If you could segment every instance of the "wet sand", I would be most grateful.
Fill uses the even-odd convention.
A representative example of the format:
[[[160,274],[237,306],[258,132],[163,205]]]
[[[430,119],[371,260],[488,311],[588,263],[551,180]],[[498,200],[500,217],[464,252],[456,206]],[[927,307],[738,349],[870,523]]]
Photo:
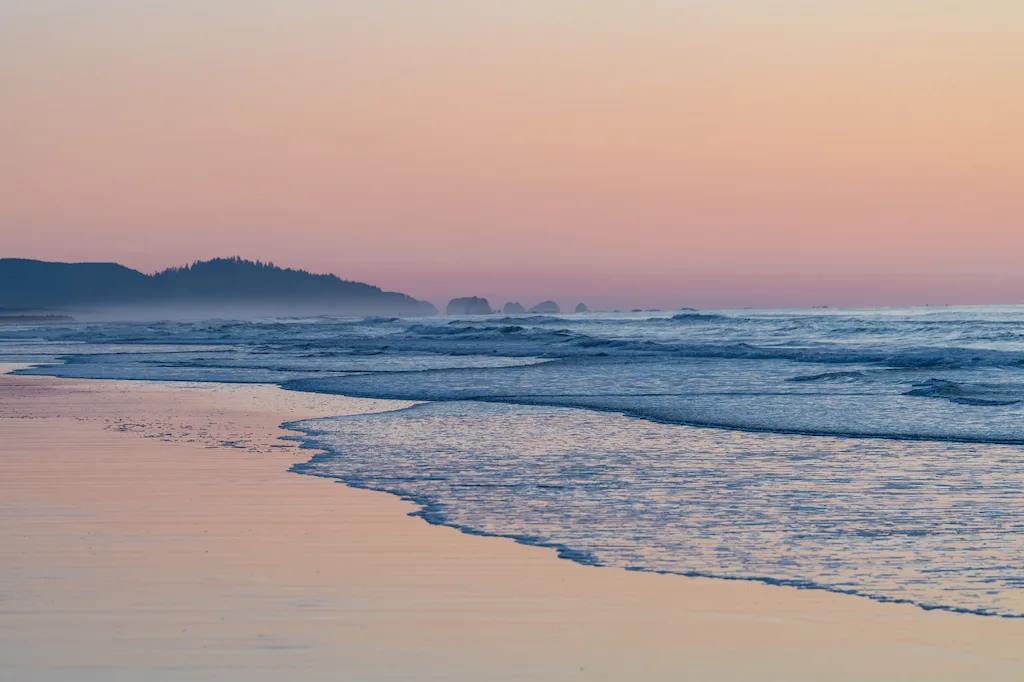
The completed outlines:
[[[389,409],[394,403],[292,393],[265,386],[226,386],[67,380],[4,376],[0,378],[0,681],[12,680],[589,680],[1024,680],[1024,621],[934,612],[842,595],[741,582],[663,576],[581,566],[556,558],[553,552],[500,539],[469,536],[407,516],[415,507],[391,496],[287,472],[289,465],[310,455],[279,439],[279,423],[300,418]]]

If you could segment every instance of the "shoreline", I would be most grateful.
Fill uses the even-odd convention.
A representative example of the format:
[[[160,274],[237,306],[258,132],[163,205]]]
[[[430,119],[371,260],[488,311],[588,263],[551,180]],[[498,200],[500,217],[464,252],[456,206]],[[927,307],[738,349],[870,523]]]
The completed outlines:
[[[732,576],[707,572],[662,570],[638,566],[615,566],[604,563],[591,554],[562,543],[539,539],[534,536],[491,532],[453,521],[439,509],[437,502],[430,497],[368,484],[357,478],[347,478],[342,475],[324,474],[306,470],[308,463],[298,463],[289,468],[290,472],[324,479],[358,489],[386,494],[416,505],[416,510],[409,514],[431,525],[453,529],[470,536],[506,539],[526,547],[540,548],[553,551],[560,560],[570,561],[584,566],[670,576],[728,581],[824,592],[870,600],[880,604],[908,605],[926,612],[941,612],[982,617],[1024,621],[1024,614],[1016,613],[1007,614],[990,611],[896,598],[836,587],[807,580],[787,579],[768,576]],[[305,420],[281,424],[282,430],[300,432],[306,436],[284,436],[299,443],[300,447],[311,453],[311,462],[319,458],[323,451],[315,446],[306,446],[306,440],[322,434],[321,432],[300,426]],[[720,427],[695,427],[715,429]],[[408,409],[416,404],[401,408]],[[422,401],[419,405],[430,404]]]
[[[0,427],[6,447],[0,466],[0,500],[0,667],[25,680],[106,679],[504,679],[1018,679],[1024,676],[1024,621],[935,611],[817,590],[591,567],[557,558],[555,551],[431,524],[416,516],[416,505],[390,495],[289,472],[289,465],[310,459],[311,451],[281,438],[285,422],[409,403],[290,392],[264,385],[211,385],[64,379],[0,375]]]

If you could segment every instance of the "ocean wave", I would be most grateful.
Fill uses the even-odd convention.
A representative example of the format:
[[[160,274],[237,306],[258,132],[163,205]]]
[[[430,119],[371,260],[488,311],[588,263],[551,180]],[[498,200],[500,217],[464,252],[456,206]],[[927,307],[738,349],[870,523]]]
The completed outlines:
[[[1014,618],[1024,617],[1024,603],[1016,597],[1020,568],[1020,535],[1003,532],[1021,513],[1005,505],[1005,495],[1024,486],[1020,471],[1005,472],[1003,463],[1018,452],[1008,447],[862,441],[727,433],[710,442],[705,433],[579,410],[462,403],[423,404],[382,417],[373,415],[304,421],[286,426],[305,435],[296,438],[321,453],[292,468],[299,473],[342,480],[352,486],[389,492],[421,505],[417,517],[474,534],[507,537],[521,543],[552,548],[563,558],[581,563],[650,572],[740,580],[857,595],[884,602],[913,604],[925,609]]]
[[[904,395],[945,399],[958,404],[973,406],[1007,406],[1016,405],[1024,402],[1024,385],[1009,386],[1005,385],[968,384],[942,379],[932,378],[918,384]]]
[[[864,380],[867,376],[865,372],[857,371],[833,371],[810,375],[802,375],[789,378],[787,381],[799,383],[822,382],[829,382],[852,383]]]
[[[335,377],[302,378],[282,384],[287,389],[370,398],[422,401],[476,400],[497,403],[567,407],[619,413],[656,422],[754,432],[908,440],[1024,444],[1024,413],[1016,403],[996,404],[973,403],[968,411],[964,402],[923,400],[919,394],[908,393],[906,372],[880,377],[874,382],[834,380],[791,382],[793,365],[743,359],[729,362],[718,359],[615,361],[600,358],[563,360],[503,369],[463,369]],[[974,396],[978,401],[991,396]]]
[[[893,368],[950,369],[980,367],[1024,368],[1024,349],[1018,340],[1020,321],[990,321],[990,329],[973,320],[953,322],[937,319],[925,324],[918,317],[907,321],[877,317],[799,314],[749,315],[687,312],[674,317],[636,318],[506,316],[476,320],[405,320],[398,318],[377,318],[332,320],[168,322],[152,324],[85,324],[64,328],[0,330],[0,339],[21,340],[40,337],[55,342],[134,345],[218,345],[257,344],[274,352],[331,352],[343,348],[350,350],[448,354],[482,354],[521,357],[565,358],[595,356],[626,357],[706,358],[786,360],[810,363],[845,364],[869,363]]]
[[[710,313],[688,312],[684,312],[672,316],[670,319],[675,322],[720,322],[733,319],[723,315]]]
[[[482,324],[505,325],[547,325],[554,324],[565,325],[568,321],[566,317],[559,317],[544,315],[513,315],[503,317],[486,319]]]

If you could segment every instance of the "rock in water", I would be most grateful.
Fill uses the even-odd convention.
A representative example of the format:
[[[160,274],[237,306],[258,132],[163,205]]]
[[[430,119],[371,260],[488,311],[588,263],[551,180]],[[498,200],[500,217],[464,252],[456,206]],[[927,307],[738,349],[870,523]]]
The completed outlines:
[[[533,314],[556,314],[560,313],[560,308],[556,302],[548,300],[550,301],[544,301],[532,307],[529,312]]]
[[[580,303],[576,306],[575,311],[577,313],[585,313],[589,312],[589,308],[583,303]]]
[[[508,302],[504,305],[503,310],[504,314],[512,315],[515,314],[526,314],[526,309],[522,304],[518,302]]]
[[[475,297],[465,297],[452,299],[447,305],[446,312],[449,315],[486,315],[492,312],[490,305],[487,299],[473,296]]]

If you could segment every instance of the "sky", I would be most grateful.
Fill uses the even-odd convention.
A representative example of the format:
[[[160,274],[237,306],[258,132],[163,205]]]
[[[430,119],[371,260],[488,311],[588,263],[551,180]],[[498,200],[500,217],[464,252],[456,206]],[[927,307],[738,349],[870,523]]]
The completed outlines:
[[[464,0],[0,0],[0,257],[119,262],[148,272],[204,258],[237,254],[369,282],[442,304],[453,296],[476,295],[531,304],[543,298],[607,308],[1024,303],[1024,2],[1017,0],[520,0],[505,2]]]

